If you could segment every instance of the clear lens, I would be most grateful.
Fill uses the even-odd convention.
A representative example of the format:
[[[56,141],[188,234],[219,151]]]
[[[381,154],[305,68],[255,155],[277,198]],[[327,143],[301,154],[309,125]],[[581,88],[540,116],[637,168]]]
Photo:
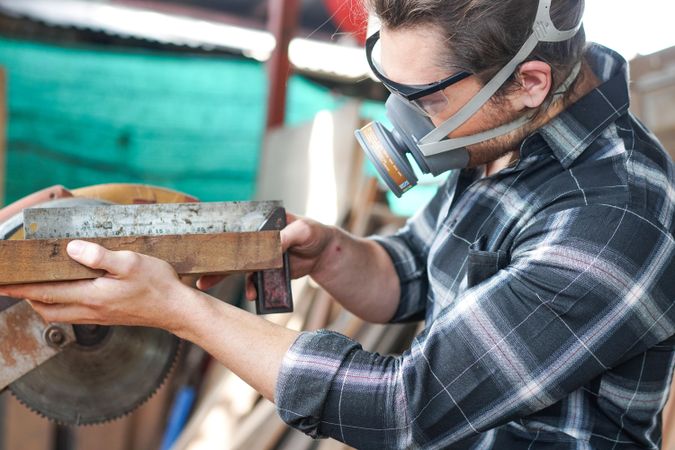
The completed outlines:
[[[384,84],[392,93],[397,95],[411,106],[422,114],[430,117],[440,113],[447,107],[449,102],[442,89],[415,100],[409,100],[388,85],[385,80]],[[387,77],[380,63],[381,57],[381,50],[380,39],[374,45],[369,56],[372,64],[381,75]],[[377,73],[376,76],[380,78]]]
[[[381,74],[386,76],[382,68],[381,63],[381,46],[379,38],[373,48],[370,54],[370,59],[373,64],[377,70]],[[376,75],[377,78],[377,74]]]
[[[449,102],[443,90],[441,90],[412,101],[412,102],[418,109],[422,111],[428,116],[432,117],[440,113],[446,109],[449,103]]]

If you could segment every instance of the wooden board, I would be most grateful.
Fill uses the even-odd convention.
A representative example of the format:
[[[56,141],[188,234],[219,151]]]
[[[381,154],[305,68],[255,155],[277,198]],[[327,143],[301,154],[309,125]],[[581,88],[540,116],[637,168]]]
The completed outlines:
[[[97,243],[110,250],[128,250],[152,256],[169,262],[180,275],[195,274],[210,274],[257,271],[267,269],[275,269],[283,267],[282,252],[279,231],[180,235],[89,238],[84,240]],[[49,239],[47,240],[21,240],[0,242],[0,285],[39,282],[89,279],[101,276],[104,272],[90,269],[72,260],[66,253],[66,245],[73,239]]]
[[[353,133],[359,124],[359,102],[347,102],[344,107],[332,112],[322,111],[312,122],[292,127],[276,129],[266,134],[260,157],[260,165],[258,176],[256,198],[263,200],[271,198],[281,200],[287,211],[298,215],[310,217],[323,223],[341,223],[350,208],[350,194],[355,180],[362,174],[361,167],[354,172],[354,159],[361,156]]]

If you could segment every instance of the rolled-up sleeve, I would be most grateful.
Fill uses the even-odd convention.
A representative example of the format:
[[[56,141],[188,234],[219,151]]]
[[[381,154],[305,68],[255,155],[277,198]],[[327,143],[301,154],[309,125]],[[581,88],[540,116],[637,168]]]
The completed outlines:
[[[649,220],[623,209],[608,206],[597,206],[561,211],[534,221],[519,236],[509,266],[467,291],[416,338],[410,350],[399,356],[384,356],[364,351],[357,343],[337,333],[326,331],[302,334],[286,354],[278,380],[276,396],[278,411],[283,420],[313,437],[332,437],[357,448],[444,448],[476,434],[550,406],[617,363],[641,353],[675,333],[675,314],[671,308],[675,292],[675,247],[672,236]]]

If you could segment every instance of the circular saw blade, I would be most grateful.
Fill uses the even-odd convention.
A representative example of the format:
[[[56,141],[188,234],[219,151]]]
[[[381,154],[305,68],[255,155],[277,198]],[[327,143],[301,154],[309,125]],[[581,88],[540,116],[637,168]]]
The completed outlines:
[[[150,398],[163,382],[170,371],[179,347],[179,339],[167,332],[152,328],[114,326],[110,328],[103,341],[93,347],[83,346],[75,342],[59,354],[10,385],[9,389],[21,402],[36,412],[59,423],[75,425],[94,424],[111,420],[125,415]]]
[[[114,326],[108,327],[102,338],[92,343],[83,341],[72,344],[57,355],[10,385],[9,389],[18,400],[35,412],[58,423],[70,425],[87,425],[110,421],[128,414],[151,397],[166,379],[172,368],[180,347],[180,339],[165,331],[151,328]],[[22,212],[0,225],[0,239],[19,239],[23,237],[22,222]],[[42,203],[39,207],[60,206],[74,206],[109,203],[100,200],[84,198],[68,198]]]

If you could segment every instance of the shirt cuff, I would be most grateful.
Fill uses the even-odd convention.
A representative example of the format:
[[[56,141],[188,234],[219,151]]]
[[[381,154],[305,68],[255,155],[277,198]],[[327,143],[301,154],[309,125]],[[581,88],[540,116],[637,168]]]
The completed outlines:
[[[400,299],[398,308],[394,316],[389,322],[393,323],[410,322],[424,320],[428,283],[426,276],[426,266],[420,264],[419,259],[402,239],[395,236],[372,236],[368,237],[381,245],[390,256],[400,282]]]
[[[291,426],[314,438],[328,437],[318,432],[326,402],[334,379],[344,360],[352,351],[362,349],[359,344],[338,333],[324,330],[314,332],[304,332],[299,335],[284,357],[277,381],[275,397],[277,411],[282,420]]]

